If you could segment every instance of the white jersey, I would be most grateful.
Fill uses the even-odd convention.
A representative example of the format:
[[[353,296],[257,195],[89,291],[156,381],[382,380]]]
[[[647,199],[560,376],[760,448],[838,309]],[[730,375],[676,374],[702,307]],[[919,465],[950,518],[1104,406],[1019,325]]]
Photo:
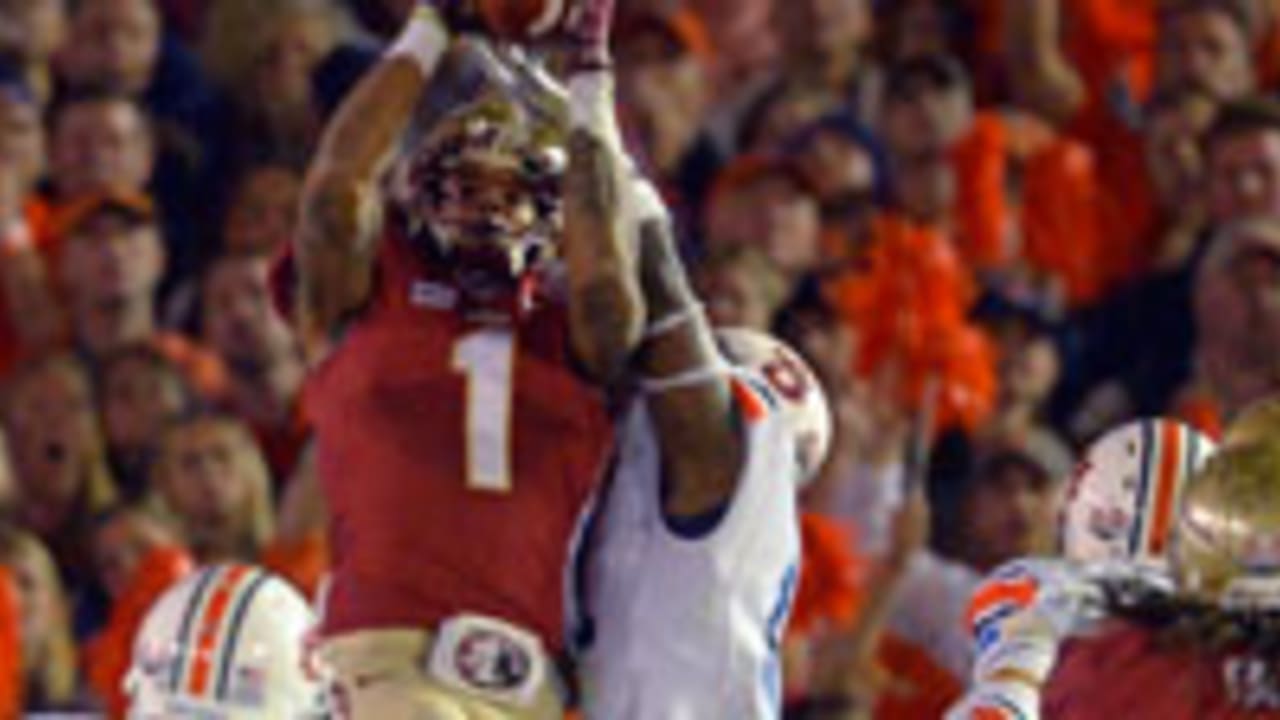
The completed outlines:
[[[635,404],[622,426],[615,468],[592,524],[580,577],[590,620],[581,657],[584,707],[588,720],[748,720],[781,716],[779,645],[798,579],[800,548],[795,493],[798,469],[794,437],[765,401],[759,413],[744,412],[747,440],[746,463],[733,499],[716,524],[697,537],[680,536],[669,527],[660,507],[660,450],[643,399]]]

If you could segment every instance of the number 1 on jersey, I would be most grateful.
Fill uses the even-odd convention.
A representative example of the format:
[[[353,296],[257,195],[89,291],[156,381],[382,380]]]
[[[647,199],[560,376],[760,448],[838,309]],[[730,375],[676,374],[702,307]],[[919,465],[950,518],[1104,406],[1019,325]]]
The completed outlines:
[[[502,493],[512,490],[511,463],[511,422],[513,398],[514,340],[511,331],[497,329],[483,329],[468,334],[455,343],[451,368],[464,375],[466,382],[465,450],[467,467],[467,487],[473,490]]]

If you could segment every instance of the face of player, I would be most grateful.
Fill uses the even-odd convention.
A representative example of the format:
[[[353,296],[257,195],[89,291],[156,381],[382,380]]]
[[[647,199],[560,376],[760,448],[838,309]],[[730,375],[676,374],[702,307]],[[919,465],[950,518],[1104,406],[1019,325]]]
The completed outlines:
[[[1228,222],[1256,215],[1265,216],[1280,216],[1280,131],[1269,130],[1235,134],[1215,140],[1209,152],[1211,213],[1215,221]]]
[[[83,4],[74,14],[64,67],[64,71],[73,85],[114,88],[131,94],[140,94],[149,85],[159,53],[160,18],[153,4],[147,0],[93,0]]]
[[[475,164],[467,164],[443,180],[442,196],[433,213],[434,225],[446,233],[445,241],[455,248],[470,249],[502,247],[512,246],[534,228],[538,216],[534,198],[512,171]]]
[[[44,172],[45,137],[38,107],[32,103],[17,101],[0,94],[0,162],[16,170],[18,180],[24,192],[29,192]]]
[[[115,451],[138,451],[152,446],[166,423],[180,412],[186,403],[180,380],[171,368],[163,368],[144,358],[129,357],[111,365],[102,382],[103,417],[108,444]]]
[[[256,170],[247,176],[239,188],[228,214],[224,236],[224,247],[230,253],[260,253],[270,255],[285,248],[291,240],[301,188],[300,178],[292,171],[279,167],[267,166]]]
[[[51,153],[53,182],[64,197],[73,197],[84,193],[105,191],[118,186],[141,191],[150,180],[153,160],[150,136],[140,110],[125,101],[80,102],[65,109],[55,123]]]
[[[1253,87],[1252,62],[1249,49],[1252,45],[1239,26],[1225,11],[1209,10],[1176,12],[1161,29],[1157,58],[1158,83],[1164,88],[1195,88],[1219,99],[1234,99],[1246,95]]]
[[[235,524],[248,507],[252,485],[238,456],[244,451],[234,434],[216,423],[196,423],[178,431],[170,440],[168,473],[164,484],[166,500],[190,527],[203,523],[218,529],[225,529]]]
[[[1207,179],[1207,170],[1200,144],[1200,139],[1212,120],[1215,107],[1208,99],[1189,99],[1174,106],[1164,108],[1148,119],[1144,134],[1148,169],[1158,200],[1163,207],[1172,210],[1189,207],[1204,207],[1203,192]]]
[[[99,441],[94,409],[87,384],[67,369],[52,367],[28,377],[16,390],[7,416],[17,477],[24,497],[53,508],[67,508],[82,490],[84,463],[97,453]]]
[[[988,477],[978,479],[965,504],[965,533],[966,555],[972,565],[985,571],[1018,557],[1041,554],[1050,549],[1056,513],[1056,492],[1053,482],[1041,473],[1021,463],[1010,462],[993,469]]]
[[[70,288],[73,306],[82,307],[135,301],[154,292],[163,268],[164,256],[157,228],[152,224],[136,222],[109,213],[87,221],[66,240],[62,262],[63,278]]]

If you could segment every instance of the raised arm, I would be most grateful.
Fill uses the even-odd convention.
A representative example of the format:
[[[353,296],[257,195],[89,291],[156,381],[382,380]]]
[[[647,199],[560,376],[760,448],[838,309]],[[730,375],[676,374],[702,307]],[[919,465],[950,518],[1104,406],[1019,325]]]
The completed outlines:
[[[621,142],[614,118],[612,76],[609,70],[608,38],[615,0],[583,0],[576,27],[571,29],[575,38],[570,60],[572,68],[569,84],[571,111],[568,169],[564,187],[565,232],[563,250],[568,275],[571,340],[578,359],[595,379],[608,384],[617,381],[639,340],[645,314],[636,271],[638,253],[624,223],[625,183]]]
[[[396,42],[342,104],[324,134],[306,178],[301,205],[300,227],[294,242],[300,277],[298,318],[300,333],[311,353],[317,352],[351,314],[362,308],[371,291],[376,242],[382,227],[379,181],[427,85],[450,44],[447,18],[459,13],[460,0],[432,0],[418,6]]]
[[[641,284],[649,315],[649,333],[635,359],[633,368],[647,381],[647,401],[662,450],[665,472],[671,482],[663,504],[669,517],[697,517],[722,507],[733,497],[746,456],[744,426],[736,412],[727,365],[713,337],[712,330],[691,287],[676,248],[669,220],[650,216],[641,223]]]
[[[671,482],[664,500],[666,513],[674,517],[695,517],[723,506],[734,490],[744,454],[726,368],[679,258],[669,217],[655,188],[638,173],[623,147],[614,112],[613,90],[606,41],[613,0],[584,0],[578,27],[574,28],[578,45],[569,86],[571,124],[570,161],[566,195],[566,258],[572,287],[571,306],[576,350],[594,374],[611,381],[625,372],[648,387],[647,400],[661,448],[666,476]]]

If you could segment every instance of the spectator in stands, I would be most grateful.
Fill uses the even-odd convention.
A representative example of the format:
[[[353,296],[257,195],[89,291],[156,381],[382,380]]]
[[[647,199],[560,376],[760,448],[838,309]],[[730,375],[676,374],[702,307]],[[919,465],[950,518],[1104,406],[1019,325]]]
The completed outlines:
[[[826,251],[836,259],[849,260],[855,258],[869,239],[869,225],[884,191],[887,171],[877,137],[846,115],[831,115],[806,128],[789,144],[788,151],[794,154],[814,189],[819,201],[824,232],[830,242]]]
[[[112,718],[125,717],[128,706],[126,683],[136,637],[148,610],[165,591],[195,569],[195,562],[180,544],[176,530],[154,514],[139,506],[114,506],[99,517],[95,532],[95,568],[98,579],[109,599],[106,624],[81,645],[81,659],[87,686],[92,690],[98,705]]]
[[[0,255],[4,255],[0,267],[0,377],[4,377],[24,358],[40,354],[61,341],[63,320],[52,295],[45,255],[51,240],[50,208],[37,194],[38,185],[44,176],[46,165],[45,136],[36,99],[27,83],[16,77],[8,76],[0,67]]]
[[[267,4],[252,0],[225,0],[212,6],[206,20],[202,56],[216,82],[233,98],[233,157],[239,165],[273,162],[301,168],[307,163],[325,117],[371,62],[370,51],[352,44],[348,18],[332,0],[281,0]]]
[[[206,272],[203,288],[202,321],[203,338],[210,348],[219,354],[229,371],[229,388],[223,407],[250,425],[260,440],[277,479],[283,481],[290,473],[308,433],[300,418],[298,399],[306,370],[300,346],[288,325],[273,306],[269,284],[270,260],[262,255],[223,255]]]
[[[774,2],[773,7],[773,25],[779,41],[782,75],[789,82],[822,87],[835,94],[863,120],[874,116],[874,71],[868,53],[874,27],[871,3],[866,0],[798,0],[794,2]]]
[[[271,257],[282,251],[289,245],[295,225],[301,185],[299,173],[280,165],[259,165],[242,174],[233,191],[231,203],[227,211],[223,227],[222,248],[224,252],[237,254],[252,253]]]
[[[84,0],[75,4],[66,50],[60,56],[59,73],[71,95],[86,93],[110,93],[137,103],[151,130],[153,178],[149,167],[146,180],[155,180],[151,185],[131,184],[131,189],[151,191],[161,205],[171,247],[168,280],[189,276],[198,267],[200,247],[214,240],[211,198],[216,196],[218,175],[226,173],[225,122],[219,98],[213,93],[194,57],[174,38],[166,33],[154,0]]]
[[[54,88],[52,61],[56,52],[62,47],[67,31],[66,0],[0,0],[0,58],[13,65],[13,69],[32,90],[34,97],[41,106],[47,105],[53,96]]]
[[[74,640],[71,627],[69,602],[56,566],[49,553],[35,535],[13,527],[0,527],[0,563],[12,572],[18,588],[21,617],[21,654],[25,677],[24,708],[27,712],[82,710]]]
[[[1149,176],[1152,182],[1159,223],[1157,230],[1159,237],[1152,244],[1152,267],[1158,271],[1171,271],[1183,267],[1190,259],[1205,228],[1209,207],[1205,192],[1208,177],[1205,158],[1202,150],[1204,137],[1214,120],[1218,105],[1211,97],[1197,90],[1185,90],[1157,96],[1148,106],[1144,119],[1144,137]]]
[[[72,203],[63,211],[63,244],[60,261],[60,280],[67,299],[76,349],[97,364],[114,352],[135,344],[152,344],[178,363],[197,391],[205,398],[218,396],[225,388],[225,370],[217,357],[180,335],[158,327],[157,294],[166,256],[153,204],[147,196],[125,190],[87,195]]]
[[[1208,132],[1206,141],[1209,175],[1210,216],[1213,221],[1221,223],[1257,215],[1280,216],[1280,104],[1270,99],[1257,98],[1228,103],[1222,106]]]
[[[1208,2],[1201,1],[1173,3],[1160,16],[1156,60],[1156,87],[1159,92],[1194,89],[1220,101],[1238,99],[1250,93],[1256,85],[1252,51],[1255,34],[1250,20],[1239,7],[1227,2]]]
[[[51,125],[50,169],[52,185],[58,199],[65,202],[89,193],[118,189],[141,192],[150,184],[154,167],[154,140],[146,112],[133,101],[119,93],[95,92],[67,99],[55,108]]]
[[[960,433],[949,433],[936,443],[931,463],[928,489],[934,514],[931,552],[919,553],[912,561],[888,626],[903,639],[921,649],[956,678],[967,678],[972,653],[963,618],[979,578],[1004,562],[1020,557],[1046,554],[1051,552],[1060,482],[1068,477],[1072,467],[1072,456],[1057,440],[1036,433],[1018,441],[987,445],[976,443]]]
[[[113,601],[123,597],[129,589],[142,563],[153,550],[166,547],[173,548],[180,547],[178,531],[160,517],[141,506],[121,505],[108,510],[99,517],[94,532],[94,566],[98,581]]]
[[[764,332],[770,331],[776,314],[786,301],[790,288],[785,275],[757,248],[744,245],[734,245],[706,257],[696,265],[694,281],[698,294],[704,301],[708,315],[713,325],[723,327],[748,327]]]
[[[1052,434],[1047,427],[1049,402],[1061,376],[1062,362],[1057,343],[1055,321],[1050,311],[1039,306],[1031,299],[1004,296],[993,293],[981,300],[975,310],[976,318],[996,343],[1000,381],[997,407],[984,430],[986,440],[1018,442],[1034,434]]]
[[[1215,236],[1197,278],[1195,301],[1197,340],[1195,359],[1198,383],[1216,404],[1220,417],[1229,418],[1252,402],[1280,391],[1280,305],[1275,298],[1280,284],[1280,221],[1272,215],[1238,221],[1224,226]]]
[[[5,408],[5,426],[11,439],[19,496],[18,520],[49,545],[62,571],[73,581],[87,580],[89,531],[92,518],[115,500],[116,489],[107,464],[105,445],[95,410],[91,381],[83,365],[70,356],[56,356],[24,369],[11,383]]]
[[[820,214],[817,200],[807,179],[798,166],[788,160],[748,156],[723,169],[713,189],[707,213],[706,248],[714,254],[738,245],[755,246],[786,276],[790,285],[820,266],[823,259]]]
[[[180,369],[161,350],[146,344],[127,346],[109,355],[102,366],[99,381],[99,394],[102,419],[112,467],[123,498],[127,501],[141,500],[148,492],[147,477],[163,430],[175,419],[193,408],[195,397]]]
[[[255,561],[271,541],[274,530],[274,513],[269,472],[265,461],[251,433],[244,424],[230,416],[199,415],[178,421],[165,432],[152,475],[152,486],[159,504],[175,521],[186,543],[200,562]]]
[[[696,208],[701,202],[719,162],[718,153],[705,133],[706,118],[711,99],[709,79],[711,50],[705,28],[696,15],[687,10],[634,11],[626,17],[615,42],[622,121],[639,148],[638,153],[650,173],[685,207]]]

